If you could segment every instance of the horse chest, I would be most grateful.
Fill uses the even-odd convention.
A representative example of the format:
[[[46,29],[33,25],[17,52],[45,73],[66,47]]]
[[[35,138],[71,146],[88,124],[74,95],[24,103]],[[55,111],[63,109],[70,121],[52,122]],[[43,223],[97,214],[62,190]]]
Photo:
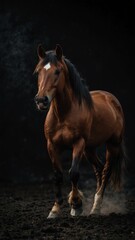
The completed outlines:
[[[53,133],[52,137],[52,141],[55,145],[56,144],[71,145],[72,144],[74,139],[76,135],[76,134],[73,133],[75,132],[67,127],[60,127],[60,128],[55,130]]]

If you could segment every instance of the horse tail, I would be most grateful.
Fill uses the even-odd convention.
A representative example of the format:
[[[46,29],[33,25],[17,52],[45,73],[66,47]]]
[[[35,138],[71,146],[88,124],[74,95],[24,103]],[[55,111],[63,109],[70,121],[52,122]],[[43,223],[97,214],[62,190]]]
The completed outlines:
[[[111,184],[114,190],[120,190],[122,181],[122,175],[125,171],[127,168],[128,158],[127,154],[127,150],[126,148],[124,139],[123,138],[119,148],[119,152],[117,156],[118,157],[113,158],[112,165],[111,175],[110,178]]]

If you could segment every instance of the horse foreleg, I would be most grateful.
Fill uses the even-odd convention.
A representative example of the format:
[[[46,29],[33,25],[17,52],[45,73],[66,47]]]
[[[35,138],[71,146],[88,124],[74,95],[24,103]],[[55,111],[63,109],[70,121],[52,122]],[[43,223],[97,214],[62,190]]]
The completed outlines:
[[[47,145],[48,149],[48,152],[50,157],[52,161],[54,172],[54,184],[55,198],[55,202],[48,216],[48,218],[55,218],[59,216],[60,214],[60,206],[63,202],[61,187],[63,181],[63,177],[62,168],[58,157],[58,153],[50,141],[49,140]]]
[[[77,216],[81,214],[83,209],[82,208],[82,201],[83,195],[80,190],[79,192],[78,186],[79,174],[79,164],[80,160],[82,157],[84,150],[85,146],[85,142],[84,139],[79,139],[73,146],[73,152],[72,163],[71,168],[69,172],[70,173],[70,177],[72,185],[72,191],[70,192],[68,201],[71,206],[71,210],[70,214],[73,216]]]

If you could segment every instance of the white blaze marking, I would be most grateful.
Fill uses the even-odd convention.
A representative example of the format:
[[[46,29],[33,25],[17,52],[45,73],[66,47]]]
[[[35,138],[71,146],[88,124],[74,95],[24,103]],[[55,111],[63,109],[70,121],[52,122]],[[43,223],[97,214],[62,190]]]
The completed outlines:
[[[50,63],[50,62],[48,63],[43,67],[47,70],[51,68],[51,67]]]

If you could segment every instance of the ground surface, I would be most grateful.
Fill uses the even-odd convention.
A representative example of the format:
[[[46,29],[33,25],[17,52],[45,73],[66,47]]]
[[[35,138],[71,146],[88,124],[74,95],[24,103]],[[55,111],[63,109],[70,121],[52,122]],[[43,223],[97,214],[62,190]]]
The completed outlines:
[[[123,193],[115,194],[117,193],[107,193],[105,197],[101,216],[88,216],[92,202],[93,196],[93,190],[87,190],[85,196],[88,200],[85,200],[83,216],[75,218],[69,216],[70,209],[67,202],[67,196],[70,189],[66,185],[63,191],[64,195],[64,201],[61,218],[48,221],[47,216],[53,204],[53,198],[52,183],[41,183],[43,184],[19,185],[2,185],[0,188],[0,240],[6,240],[11,239],[15,240],[19,239],[38,240],[46,240],[54,239],[61,240],[80,240],[111,240],[109,239],[116,240],[129,240],[135,239],[135,199],[132,195]],[[85,188],[88,186],[86,181]]]

